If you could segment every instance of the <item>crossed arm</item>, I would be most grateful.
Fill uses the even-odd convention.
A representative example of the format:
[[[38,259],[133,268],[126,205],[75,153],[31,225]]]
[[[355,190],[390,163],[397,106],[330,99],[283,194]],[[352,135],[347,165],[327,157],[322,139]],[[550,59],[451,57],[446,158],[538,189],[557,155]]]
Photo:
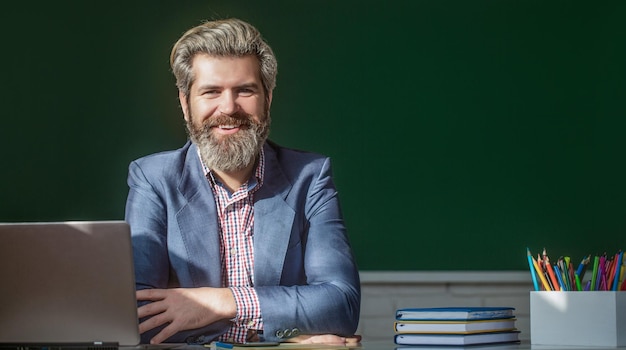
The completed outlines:
[[[153,301],[138,308],[139,318],[150,317],[140,324],[140,332],[145,332],[156,327],[166,325],[150,342],[155,345],[162,342],[180,331],[201,328],[221,319],[229,319],[235,316],[236,311],[235,302],[229,288],[178,288],[176,289],[149,289],[137,291],[137,299]],[[310,335],[304,334],[289,339],[288,342],[312,344],[339,344],[344,345],[357,344],[362,339],[357,335],[345,337],[333,334]]]

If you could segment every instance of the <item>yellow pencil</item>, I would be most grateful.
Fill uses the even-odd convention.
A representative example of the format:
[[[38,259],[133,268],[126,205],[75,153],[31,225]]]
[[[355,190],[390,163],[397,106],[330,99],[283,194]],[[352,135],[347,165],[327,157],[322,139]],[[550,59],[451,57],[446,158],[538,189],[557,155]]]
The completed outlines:
[[[547,291],[551,291],[552,290],[544,274],[541,270],[537,262],[533,256],[532,261],[533,259],[533,264],[537,273],[540,278],[545,290]]]

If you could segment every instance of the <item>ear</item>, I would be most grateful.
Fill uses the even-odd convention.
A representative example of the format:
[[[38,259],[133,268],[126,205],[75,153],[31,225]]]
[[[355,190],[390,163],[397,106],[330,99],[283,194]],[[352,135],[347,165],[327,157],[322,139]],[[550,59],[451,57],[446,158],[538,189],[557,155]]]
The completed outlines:
[[[183,92],[179,90],[179,91],[178,95],[180,104],[183,112],[184,118],[188,123],[190,120],[189,111],[189,107],[187,101],[187,96],[183,94]]]

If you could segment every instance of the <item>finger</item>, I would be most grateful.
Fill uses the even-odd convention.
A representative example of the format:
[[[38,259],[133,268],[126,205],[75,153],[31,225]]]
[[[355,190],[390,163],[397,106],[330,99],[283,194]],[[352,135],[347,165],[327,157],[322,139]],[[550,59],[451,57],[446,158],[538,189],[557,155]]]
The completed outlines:
[[[136,293],[136,299],[139,300],[160,300],[164,299],[166,295],[164,291],[159,289],[145,289],[141,290],[137,290]]]
[[[353,335],[355,336],[346,337],[345,340],[346,344],[354,345],[360,343],[362,337],[359,335]]]
[[[151,344],[159,344],[165,341],[179,331],[178,327],[173,324],[175,323],[170,323],[170,324],[162,329],[158,334],[153,337],[150,341]]]
[[[165,303],[156,301],[158,302],[154,302],[140,306],[137,311],[138,313],[138,318],[141,318],[154,315],[160,314],[166,311],[167,310],[167,306]]]
[[[330,334],[326,334],[322,335],[317,335],[310,338],[305,343],[316,344],[340,345],[346,344],[345,343],[345,338]]]
[[[167,323],[171,321],[170,320],[165,314],[161,313],[161,314],[156,315],[149,318],[145,320],[139,324],[139,333],[143,333]]]

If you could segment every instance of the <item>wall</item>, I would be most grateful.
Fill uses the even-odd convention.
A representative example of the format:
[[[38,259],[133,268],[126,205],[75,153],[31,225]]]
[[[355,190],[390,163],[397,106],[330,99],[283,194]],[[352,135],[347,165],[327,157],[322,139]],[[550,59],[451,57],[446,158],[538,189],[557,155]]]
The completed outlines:
[[[332,159],[335,178],[358,263],[362,270],[524,270],[526,249],[549,248],[551,256],[570,254],[576,262],[584,256],[626,247],[626,163],[621,160],[626,149],[624,103],[626,92],[626,1],[380,0],[154,1],[9,1],[0,12],[0,37],[6,52],[0,56],[0,65],[5,68],[0,89],[0,158],[4,162],[0,176],[0,221],[23,221],[122,218],[127,190],[126,181],[128,162],[143,155],[182,146],[186,137],[168,60],[171,46],[186,29],[204,20],[234,16],[247,20],[259,28],[278,56],[279,69],[272,107],[272,139],[285,146],[328,154]]]
[[[529,272],[523,271],[500,272],[496,271],[471,272],[445,271],[399,272],[395,271],[375,272],[361,272],[362,302],[359,332],[367,342],[376,342],[393,341],[393,325],[396,308],[413,307],[474,306],[510,306],[516,308],[517,328],[521,331],[519,339],[530,340],[530,316],[529,293],[532,289]]]

